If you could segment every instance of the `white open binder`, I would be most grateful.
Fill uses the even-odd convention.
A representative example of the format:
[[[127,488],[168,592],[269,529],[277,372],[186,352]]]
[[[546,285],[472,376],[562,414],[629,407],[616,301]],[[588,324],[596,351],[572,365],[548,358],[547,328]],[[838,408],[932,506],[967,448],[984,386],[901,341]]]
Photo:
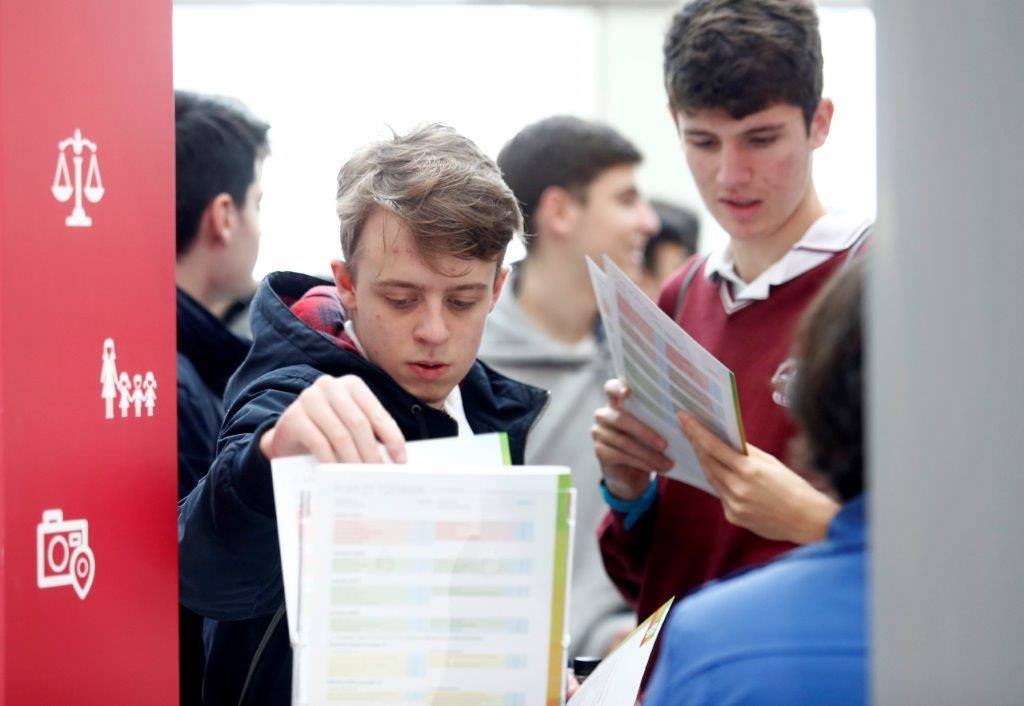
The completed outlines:
[[[575,497],[567,467],[510,466],[504,434],[407,443],[408,463],[379,465],[319,464],[309,456],[274,460],[272,468],[289,632],[294,651],[293,704],[340,704],[407,705],[556,706],[563,702],[567,614]]]

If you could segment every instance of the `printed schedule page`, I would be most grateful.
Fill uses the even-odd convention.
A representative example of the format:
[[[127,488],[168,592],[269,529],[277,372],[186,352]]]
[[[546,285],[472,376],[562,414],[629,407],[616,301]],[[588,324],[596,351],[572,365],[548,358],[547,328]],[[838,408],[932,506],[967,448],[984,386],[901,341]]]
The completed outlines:
[[[629,386],[631,393],[625,402],[626,409],[666,439],[669,445],[665,453],[677,464],[667,475],[713,494],[717,494],[704,475],[690,445],[678,428],[676,413],[682,409],[694,416],[706,427],[737,450],[746,453],[746,447],[734,375],[655,305],[618,267],[606,257],[604,273],[591,263],[592,284],[598,295],[599,308],[610,342],[617,373]]]
[[[529,467],[432,469],[386,466],[319,466],[312,489],[310,551],[304,553],[299,655],[306,662],[310,704],[432,704],[436,706],[528,706],[560,703],[571,494],[567,469]]]

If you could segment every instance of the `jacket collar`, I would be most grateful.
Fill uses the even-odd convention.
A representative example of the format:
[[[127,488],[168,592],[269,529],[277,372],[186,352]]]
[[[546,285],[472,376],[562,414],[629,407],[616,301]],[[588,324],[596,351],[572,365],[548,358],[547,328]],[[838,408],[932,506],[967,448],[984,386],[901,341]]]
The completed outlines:
[[[243,361],[249,348],[249,343],[230,332],[217,318],[180,288],[176,288],[177,351],[190,361],[206,385],[219,395],[223,394],[229,377]]]

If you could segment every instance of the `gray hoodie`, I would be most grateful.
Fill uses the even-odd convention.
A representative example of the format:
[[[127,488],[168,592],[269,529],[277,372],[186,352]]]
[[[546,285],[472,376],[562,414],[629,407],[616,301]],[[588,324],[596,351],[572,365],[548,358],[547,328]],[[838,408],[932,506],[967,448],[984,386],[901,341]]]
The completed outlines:
[[[607,346],[592,339],[570,346],[552,339],[528,320],[520,308],[509,282],[488,320],[478,357],[507,377],[551,391],[549,406],[530,434],[525,453],[526,464],[570,466],[577,493],[577,512],[569,613],[571,642],[570,655],[594,654],[601,656],[615,633],[635,624],[634,616],[605,573],[597,542],[597,529],[607,509],[599,492],[600,470],[594,453],[591,432],[594,411],[605,403],[603,383],[614,374]]]

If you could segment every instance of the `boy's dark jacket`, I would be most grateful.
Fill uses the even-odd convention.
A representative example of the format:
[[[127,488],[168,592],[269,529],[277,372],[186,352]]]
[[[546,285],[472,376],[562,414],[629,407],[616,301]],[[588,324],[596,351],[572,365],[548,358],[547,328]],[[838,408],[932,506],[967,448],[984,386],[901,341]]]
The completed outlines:
[[[229,377],[243,362],[250,343],[232,334],[221,321],[179,287],[176,294],[177,348],[178,462],[178,500],[185,498],[207,472],[215,456],[219,430],[224,413],[223,398]],[[204,667],[203,617],[179,605],[179,669],[180,703],[184,706],[200,705]]]
[[[359,375],[391,414],[407,440],[455,436],[458,426],[449,416],[405,392],[387,374],[360,356],[339,328],[344,316],[327,296],[317,308],[318,332],[298,318],[290,307],[312,288],[330,283],[303,275],[283,272],[270,275],[260,285],[252,306],[253,344],[248,357],[230,381],[225,396],[226,415],[219,439],[217,457],[204,480],[179,504],[180,601],[207,618],[207,660],[204,702],[207,706],[236,705],[255,652],[273,616],[284,600],[269,461],[260,454],[257,441],[299,394],[322,375]],[[546,403],[547,392],[504,378],[477,360],[460,386],[466,417],[475,433],[507,431],[513,465],[523,463],[526,437]],[[291,654],[286,623],[283,619],[274,631],[248,686],[247,704],[291,704]]]
[[[242,363],[249,349],[249,342],[234,335],[222,322],[180,288],[176,291],[177,351],[178,455],[178,500],[184,498],[208,471],[210,464],[215,457],[218,433],[224,413],[223,399],[229,378]]]

